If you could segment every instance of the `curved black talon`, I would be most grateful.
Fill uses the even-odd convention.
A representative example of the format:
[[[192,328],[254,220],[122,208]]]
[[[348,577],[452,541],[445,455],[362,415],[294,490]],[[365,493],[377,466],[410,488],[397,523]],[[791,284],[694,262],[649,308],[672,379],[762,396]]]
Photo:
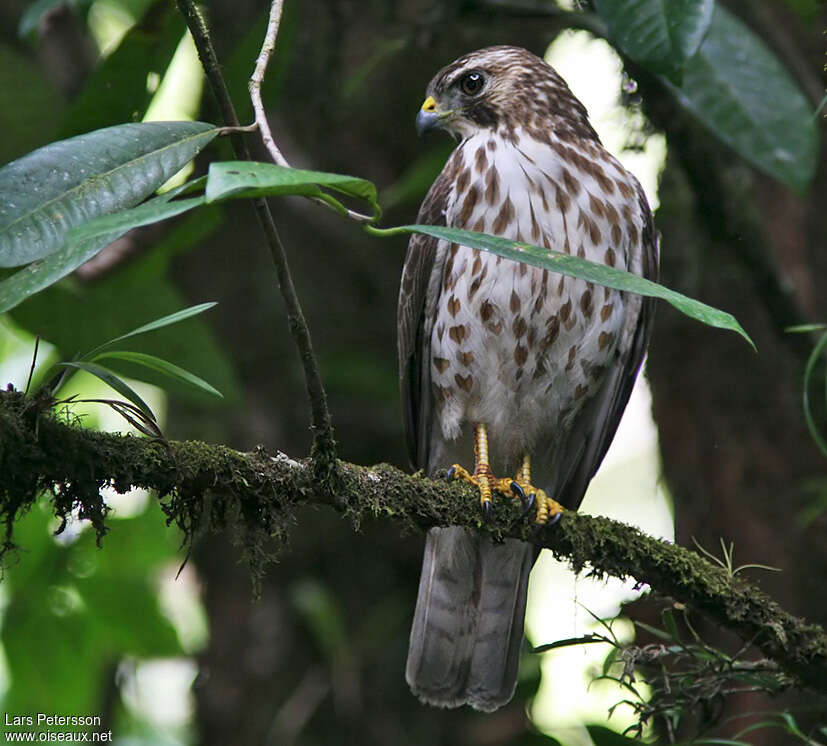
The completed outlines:
[[[452,466],[448,469],[447,473],[446,478],[447,481],[451,481],[455,478],[456,470],[454,466]]]
[[[525,518],[531,511],[534,507],[535,503],[535,494],[530,492],[527,497],[523,488],[516,481],[512,481],[510,485],[511,490],[518,496],[523,507],[523,511],[520,517],[521,520]]]
[[[488,523],[492,517],[492,504],[490,500],[482,502],[482,506],[483,516],[484,522]]]

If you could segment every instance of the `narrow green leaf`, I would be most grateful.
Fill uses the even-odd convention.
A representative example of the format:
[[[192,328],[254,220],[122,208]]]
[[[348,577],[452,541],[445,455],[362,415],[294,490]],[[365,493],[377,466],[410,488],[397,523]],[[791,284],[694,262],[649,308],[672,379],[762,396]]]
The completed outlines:
[[[138,407],[143,413],[153,421],[156,421],[155,416],[150,408],[138,394],[127,384],[113,373],[105,368],[94,363],[81,361],[61,362],[58,366],[74,368],[85,371],[97,377]]]
[[[194,374],[170,362],[150,354],[128,351],[103,351],[91,359],[94,361],[109,358],[122,360],[140,365],[160,373],[210,394],[223,398],[222,394],[207,382]]]
[[[319,187],[325,187],[367,202],[376,218],[382,213],[378,205],[376,187],[368,180],[344,175],[288,168],[274,164],[255,162],[229,161],[214,163],[210,166],[206,190],[207,203],[232,198],[286,195],[298,195],[322,199],[342,214],[346,210],[341,203]]]
[[[47,256],[63,248],[65,236],[70,229],[99,216],[134,206],[158,188],[190,160],[217,135],[218,130],[211,125],[199,122],[150,122],[118,125],[50,144],[0,168],[0,266],[18,266]]]
[[[827,441],[820,431],[814,415],[810,400],[810,388],[816,366],[823,357],[827,344],[827,334],[823,334],[815,346],[808,359],[805,368],[802,398],[806,424],[811,436],[821,452],[827,457]],[[825,374],[825,387],[827,387],[827,374]],[[825,388],[825,397],[827,400],[827,388]]]
[[[204,195],[183,200],[171,201],[158,199],[152,200],[126,211],[102,216],[72,229],[67,236],[67,242],[83,242],[104,235],[109,235],[113,233],[122,234],[134,228],[154,223],[182,214],[205,204]]]
[[[653,71],[673,77],[677,75],[686,61],[696,53],[708,30],[715,4],[715,0],[636,0],[595,0],[595,8],[608,27],[611,39],[631,58]]]
[[[83,359],[89,359],[99,353],[106,348],[125,339],[152,331],[174,324],[201,313],[217,305],[217,302],[207,302],[195,305],[167,315],[147,323],[113,339],[106,342],[95,348],[85,355]]]
[[[812,108],[799,86],[765,43],[729,11],[717,4],[708,33],[696,55],[688,60],[684,68],[682,85],[678,87],[664,79],[664,83],[684,106],[709,128],[715,135],[753,165],[799,192],[806,190],[814,174],[818,144],[816,123]]]
[[[665,300],[684,314],[707,325],[736,332],[754,347],[753,342],[734,317],[730,314],[688,297],[637,275],[560,252],[536,246],[476,232],[440,226],[406,225],[384,231],[375,229],[369,231],[380,235],[385,234],[418,232],[470,247],[487,251],[506,258],[623,291]]]

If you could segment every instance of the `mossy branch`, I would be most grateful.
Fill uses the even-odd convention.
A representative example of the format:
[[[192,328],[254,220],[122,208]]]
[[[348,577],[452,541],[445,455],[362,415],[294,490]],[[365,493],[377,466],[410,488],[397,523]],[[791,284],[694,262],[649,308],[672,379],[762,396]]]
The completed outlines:
[[[64,521],[75,511],[92,522],[100,539],[105,535],[107,507],[99,493],[107,485],[122,493],[135,486],[157,491],[169,522],[179,526],[187,542],[204,530],[232,530],[256,573],[262,571],[273,538],[283,539],[299,505],[323,504],[341,512],[356,525],[366,519],[389,518],[406,530],[420,530],[436,525],[479,527],[497,537],[516,536],[551,550],[556,557],[567,560],[577,573],[588,567],[592,575],[631,578],[700,611],[753,644],[803,686],[827,693],[827,635],[823,629],[793,617],[764,594],[693,552],[646,535],[634,528],[605,518],[567,512],[556,525],[536,532],[530,522],[520,520],[520,505],[514,501],[497,501],[491,522],[481,528],[476,494],[468,485],[443,482],[405,473],[387,464],[366,467],[340,462],[341,481],[335,495],[321,488],[309,460],[294,460],[281,453],[271,454],[260,448],[248,453],[195,441],[165,441],[86,430],[54,414],[51,401],[28,398],[18,391],[0,391],[0,517],[6,523],[1,553],[13,548],[13,523],[44,493],[51,495],[55,514]]]

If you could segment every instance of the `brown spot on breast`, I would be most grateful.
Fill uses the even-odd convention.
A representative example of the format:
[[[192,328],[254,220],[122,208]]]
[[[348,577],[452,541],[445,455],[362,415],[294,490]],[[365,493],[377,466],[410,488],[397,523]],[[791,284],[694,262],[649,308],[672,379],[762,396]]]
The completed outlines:
[[[592,379],[596,381],[602,378],[606,371],[606,366],[602,365],[593,365],[590,371],[590,375]]]
[[[506,197],[494,222],[492,232],[496,235],[501,234],[510,223],[514,216],[514,207],[510,197]]]
[[[633,191],[631,187],[624,181],[618,179],[613,183],[615,183],[622,196],[626,199],[630,199],[633,195]]]
[[[476,276],[469,287],[467,295],[469,301],[471,301],[476,293],[479,289],[484,275]]]
[[[492,151],[496,150],[497,146],[497,142],[493,139],[489,139],[487,143],[487,148]]]
[[[560,296],[563,294],[565,282],[565,276],[561,275],[560,278],[557,289],[557,295]]]
[[[438,341],[441,342],[443,338],[445,328],[443,324],[439,324],[436,328],[436,332]]]
[[[582,295],[580,299],[580,305],[581,311],[586,318],[590,318],[592,314],[592,291],[587,289]]]
[[[478,173],[482,174],[486,167],[487,163],[486,151],[484,146],[480,146],[476,152],[475,163],[475,167]]]
[[[469,189],[464,200],[458,219],[459,225],[466,225],[469,223],[471,215],[479,199],[479,191],[476,184],[474,184]]]
[[[614,338],[614,334],[604,331],[599,334],[598,341],[599,349],[603,350],[610,345]]]
[[[517,344],[514,351],[514,358],[519,366],[523,366],[527,360],[528,354],[528,348],[521,344]]]
[[[571,314],[572,307],[572,303],[570,297],[562,307],[561,305],[559,312],[559,316],[562,322],[565,323],[568,321]]]
[[[470,392],[473,386],[473,378],[470,374],[466,376],[463,376],[458,373],[453,377],[458,387],[466,392]]]
[[[490,301],[486,300],[481,304],[480,311],[480,318],[484,323],[489,321],[492,316],[494,312],[494,306]]]
[[[589,192],[589,202],[590,208],[593,213],[599,217],[605,217],[606,211],[604,202]]]
[[[465,191],[468,186],[470,182],[471,176],[469,169],[462,169],[457,176],[455,182],[457,194],[461,194]]]
[[[540,344],[541,350],[545,350],[555,342],[559,334],[560,326],[560,319],[556,316],[551,316],[546,323],[546,333]]]
[[[639,236],[637,228],[633,224],[629,224],[627,228],[627,232],[629,237],[630,242],[634,247],[638,242],[638,238]]]
[[[470,351],[463,352],[458,350],[457,353],[457,359],[463,366],[468,367],[474,360],[474,353]]]
[[[622,240],[622,232],[618,223],[613,223],[611,227],[611,240],[615,245],[619,245]]]
[[[537,359],[535,370],[532,378],[535,380],[539,378],[544,375],[547,371],[546,366],[546,358],[542,356]]]
[[[558,188],[556,191],[556,203],[558,208],[561,212],[566,213],[570,206],[571,200],[568,194],[562,190]]]
[[[447,302],[447,308],[450,313],[452,317],[456,317],[457,313],[461,309],[461,304],[459,299],[452,295]]]
[[[564,168],[563,171],[563,180],[566,191],[568,192],[570,196],[575,196],[579,193],[580,187],[579,183],[572,175],[568,169]]]
[[[471,230],[479,232],[486,232],[485,227],[485,217],[483,214],[475,223]]]
[[[456,325],[449,328],[449,336],[452,340],[460,345],[467,335],[467,327],[464,325]]]
[[[521,307],[521,301],[519,296],[514,289],[512,291],[510,301],[510,310],[514,313],[519,312]]]
[[[572,345],[568,353],[568,360],[565,369],[568,373],[574,366],[577,350],[576,345]]]
[[[439,373],[444,373],[450,364],[449,360],[439,357],[433,357],[433,364]]]
[[[475,256],[474,261],[472,267],[472,275],[478,274],[482,268],[482,262],[479,250],[475,250]]]
[[[448,389],[444,387],[434,383],[433,382],[431,387],[432,391],[432,396],[437,406],[441,406],[448,397]]]
[[[619,215],[616,209],[612,203],[607,200],[604,204],[606,211],[606,216],[608,221],[612,224],[619,222]]]
[[[528,270],[528,265],[524,264],[525,263],[521,263],[518,265],[517,272],[518,272],[520,277],[524,277],[526,274]]]
[[[528,329],[527,338],[527,343],[530,350],[536,346],[537,328],[535,325],[531,325]]]
[[[515,337],[519,339],[526,334],[527,327],[527,323],[525,319],[521,316],[517,316],[514,320],[512,327],[512,331]]]
[[[604,259],[604,263],[609,266],[614,267],[616,263],[616,254],[614,249],[610,248],[605,252]]]
[[[588,229],[591,241],[596,246],[600,243],[601,239],[601,233],[595,221],[590,220]]]
[[[606,303],[601,309],[600,315],[601,321],[605,322],[609,317],[613,309],[613,303]]]
[[[495,335],[499,335],[502,330],[502,320],[498,320],[495,322],[490,322],[487,326],[488,330]]]
[[[495,207],[499,199],[499,176],[496,168],[492,168],[487,171],[485,180],[486,184],[485,195],[485,200],[491,207]]]

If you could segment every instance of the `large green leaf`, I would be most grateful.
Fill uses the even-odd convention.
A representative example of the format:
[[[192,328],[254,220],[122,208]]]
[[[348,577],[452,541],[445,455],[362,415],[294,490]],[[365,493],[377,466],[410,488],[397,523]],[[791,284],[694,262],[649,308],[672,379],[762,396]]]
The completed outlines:
[[[696,55],[685,64],[682,85],[678,87],[664,79],[664,83],[670,88],[683,106],[692,112],[723,141],[755,166],[800,192],[806,189],[814,174],[817,149],[817,130],[812,108],[796,82],[760,38],[719,4],[715,9],[709,31]]]
[[[380,213],[376,189],[373,183],[364,179],[343,175],[289,168],[267,163],[234,161],[211,163],[206,188],[207,203],[232,198],[286,195],[299,195],[321,199],[343,215],[345,211],[344,205],[319,187],[325,187],[362,200],[368,203],[376,218]]]
[[[63,249],[32,263],[0,282],[0,313],[13,308],[27,298],[56,282],[96,255],[102,249],[131,228],[178,214],[186,210],[186,206],[181,205],[189,200],[170,202],[174,197],[189,188],[190,182],[146,202],[133,210],[103,216],[93,220],[79,228],[73,228],[65,235]],[[104,229],[100,230],[100,221],[103,221]],[[203,204],[203,196],[196,199]],[[147,220],[147,214],[152,216]]]
[[[709,27],[716,0],[600,0],[595,0],[595,7],[607,25],[610,37],[629,57],[655,71],[676,78],[684,64],[698,49]]]
[[[199,122],[153,122],[119,125],[47,145],[0,169],[0,266],[14,267],[45,257],[62,248],[66,234],[70,229],[95,217],[131,207],[152,193],[198,153],[219,131],[211,125]]]
[[[440,226],[416,225],[408,225],[384,230],[369,228],[372,233],[391,235],[395,233],[422,233],[473,248],[484,250],[502,257],[616,289],[665,300],[684,314],[705,324],[738,333],[754,347],[752,341],[734,317],[730,314],[690,298],[637,275],[557,251],[550,251],[545,248],[476,232]]]
[[[92,360],[97,361],[103,359],[112,358],[134,363],[138,365],[155,371],[165,376],[212,395],[222,398],[222,394],[205,380],[178,366],[168,361],[153,355],[131,351],[111,350],[97,354]]]

